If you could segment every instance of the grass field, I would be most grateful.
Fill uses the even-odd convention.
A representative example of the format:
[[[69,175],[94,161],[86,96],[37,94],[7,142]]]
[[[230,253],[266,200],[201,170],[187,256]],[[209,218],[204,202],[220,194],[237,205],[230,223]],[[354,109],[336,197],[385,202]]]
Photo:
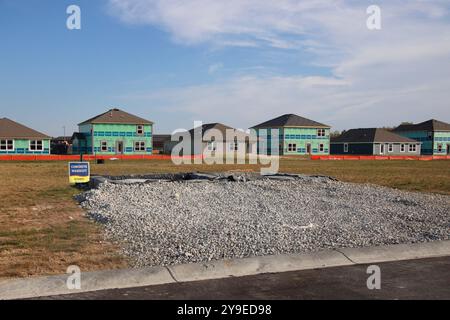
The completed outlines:
[[[76,264],[84,271],[127,267],[127,263],[118,253],[117,246],[102,240],[101,227],[84,218],[82,211],[73,199],[78,190],[68,185],[67,162],[2,162],[0,166],[1,181],[0,186],[0,278],[19,277],[64,273],[69,265]],[[446,194],[450,195],[450,161],[314,161],[286,158],[281,161],[280,172],[331,175],[343,181],[359,183],[371,183],[405,190]],[[143,160],[141,161],[109,161],[102,165],[92,164],[91,170],[93,174],[111,175],[138,174],[157,172],[217,171],[233,170],[258,171],[260,166],[254,165],[176,166],[169,161],[157,160]]]

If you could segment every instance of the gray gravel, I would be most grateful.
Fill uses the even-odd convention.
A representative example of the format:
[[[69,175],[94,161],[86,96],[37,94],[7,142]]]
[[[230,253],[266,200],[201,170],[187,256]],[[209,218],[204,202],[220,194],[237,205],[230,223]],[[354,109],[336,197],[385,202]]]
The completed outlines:
[[[421,242],[450,239],[450,196],[406,192],[372,185],[344,183],[323,177],[299,177],[252,179],[239,177],[239,182],[231,182],[226,179],[146,182],[140,180],[133,184],[101,183],[98,188],[85,193],[79,198],[89,217],[105,225],[106,237],[121,244],[124,253],[136,267],[210,261],[225,258],[240,258],[253,256],[314,251],[326,248],[355,247],[389,244]]]

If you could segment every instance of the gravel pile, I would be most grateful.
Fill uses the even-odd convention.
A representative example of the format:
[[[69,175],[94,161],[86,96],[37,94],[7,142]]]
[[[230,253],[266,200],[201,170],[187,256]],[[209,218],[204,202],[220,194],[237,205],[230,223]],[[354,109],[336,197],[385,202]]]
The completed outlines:
[[[120,243],[124,253],[136,267],[210,261],[219,259],[314,251],[325,248],[356,247],[389,244],[421,242],[450,239],[450,196],[412,193],[370,185],[345,183],[322,177],[310,177],[278,177],[251,180],[245,177],[234,182],[227,179],[213,180],[166,181],[129,184],[101,183],[98,188],[83,194],[80,199],[89,216],[104,225],[107,238]]]

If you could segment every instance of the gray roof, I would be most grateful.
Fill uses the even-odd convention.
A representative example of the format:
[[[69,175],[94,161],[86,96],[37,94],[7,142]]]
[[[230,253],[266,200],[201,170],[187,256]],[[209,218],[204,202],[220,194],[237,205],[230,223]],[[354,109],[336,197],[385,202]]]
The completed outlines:
[[[438,120],[432,119],[430,120],[416,124],[403,124],[394,129],[394,131],[400,132],[401,131],[405,132],[406,131],[450,131],[450,124]]]
[[[331,128],[331,126],[314,121],[294,114],[286,114],[268,121],[264,122],[251,128],[267,128],[288,127],[296,127],[319,128]]]
[[[74,132],[71,138],[72,141],[76,139],[79,140],[86,140],[86,134],[79,132]]]
[[[7,118],[0,118],[0,138],[21,139],[50,139],[52,138],[42,133],[30,128],[16,122]]]
[[[98,115],[79,124],[79,125],[86,124],[134,124],[138,125],[153,124],[153,122],[136,116],[128,113],[119,109],[111,109],[106,112],[102,114]]]
[[[167,138],[171,138],[172,135],[170,134],[154,134],[153,137],[156,138],[164,138],[162,139]]]
[[[226,139],[226,131],[231,129],[232,130],[239,134],[246,135],[245,131],[240,131],[236,129],[221,123],[210,123],[206,124],[203,124],[201,128],[202,132],[202,138],[208,130],[213,129],[220,131],[222,134],[224,139]],[[194,131],[199,130],[200,130],[200,127],[197,127],[190,130],[189,131],[190,134],[193,139],[194,137]]]
[[[154,134],[153,137],[153,142],[155,142],[162,141],[162,142],[166,141],[170,141],[171,139],[171,135],[169,134]]]
[[[207,131],[211,129],[215,129],[218,130],[224,134],[225,134],[227,129],[233,129],[233,128],[223,124],[219,123],[209,123],[207,124],[203,124],[201,128],[203,134]],[[192,135],[194,132],[194,130],[199,130],[200,128],[201,127],[197,127],[190,130],[189,131]]]
[[[404,137],[389,131],[385,129],[375,128],[359,128],[357,129],[352,129],[345,132],[338,137],[331,139],[331,143],[418,143],[417,141],[409,138]]]

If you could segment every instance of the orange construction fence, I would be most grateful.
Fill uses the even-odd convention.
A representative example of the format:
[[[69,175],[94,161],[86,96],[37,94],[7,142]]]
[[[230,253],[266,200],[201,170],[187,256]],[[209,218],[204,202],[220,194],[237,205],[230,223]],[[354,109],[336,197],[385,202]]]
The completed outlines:
[[[422,161],[439,160],[450,160],[450,155],[442,156],[370,156],[364,155],[360,156],[356,155],[312,155],[310,160],[418,160]],[[0,161],[79,161],[80,157],[79,155],[0,155]],[[162,155],[154,154],[152,155],[84,155],[82,160],[89,161],[94,161],[98,159],[109,160],[113,159],[128,160],[170,160],[173,158],[169,155]],[[201,155],[187,155],[189,156],[178,157],[186,159],[202,158],[204,157]]]
[[[311,160],[418,160],[422,161],[439,160],[450,160],[450,155],[444,156],[371,156],[363,155],[359,156],[351,155],[328,155],[326,156],[316,155],[311,156]]]
[[[78,155],[0,155],[0,161],[80,161],[80,156]],[[173,158],[169,155],[83,155],[83,161],[108,160],[114,159],[127,160],[170,160]],[[178,157],[180,158],[201,158],[201,155],[190,155],[188,156]]]

